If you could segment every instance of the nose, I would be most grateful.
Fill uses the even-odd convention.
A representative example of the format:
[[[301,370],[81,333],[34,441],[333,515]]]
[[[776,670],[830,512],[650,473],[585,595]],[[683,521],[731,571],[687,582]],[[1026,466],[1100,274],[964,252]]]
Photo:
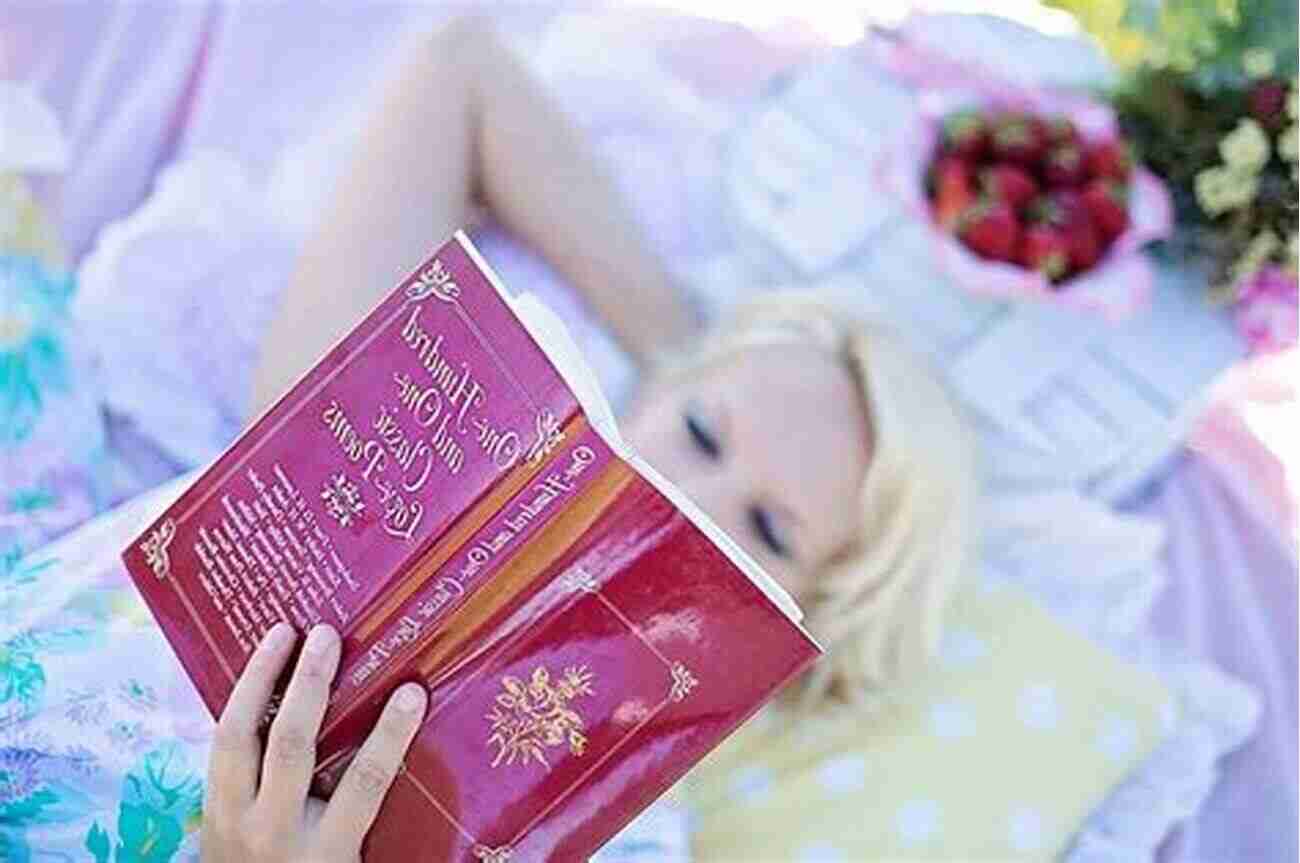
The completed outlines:
[[[725,529],[729,529],[726,516],[729,482],[724,470],[703,470],[696,466],[688,466],[671,473],[665,472],[669,479],[686,494],[688,498]]]

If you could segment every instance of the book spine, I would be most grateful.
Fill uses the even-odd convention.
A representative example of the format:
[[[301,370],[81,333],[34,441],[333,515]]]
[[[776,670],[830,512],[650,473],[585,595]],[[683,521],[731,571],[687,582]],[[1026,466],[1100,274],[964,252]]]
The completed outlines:
[[[517,562],[533,540],[584,496],[618,459],[600,436],[579,413],[566,427],[567,444],[559,445],[548,462],[496,509],[490,518],[461,541],[438,545],[400,574],[381,614],[370,617],[346,637],[344,659],[324,722],[319,750],[323,768],[358,743],[347,730],[358,724],[357,712],[373,712],[387,692],[403,681],[402,672],[440,633],[445,623],[505,568]]]
[[[439,545],[399,575],[380,615],[375,615],[351,633],[353,653],[341,670],[334,700],[346,701],[356,695],[375,674],[405,653],[417,650],[420,643],[479,586],[489,580],[511,557],[603,471],[614,456],[595,431],[578,415],[571,425],[576,432],[570,445],[558,449],[555,456],[464,542]]]

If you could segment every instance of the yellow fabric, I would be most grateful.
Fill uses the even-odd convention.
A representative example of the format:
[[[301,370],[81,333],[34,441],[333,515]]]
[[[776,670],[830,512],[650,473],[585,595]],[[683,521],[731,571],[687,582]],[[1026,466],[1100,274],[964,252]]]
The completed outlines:
[[[869,713],[844,710],[795,722],[789,713],[773,707],[756,717],[687,776],[682,786],[694,817],[693,852],[697,861],[780,861],[1047,860],[1059,855],[1092,808],[1159,743],[1172,717],[1172,697],[1156,677],[1113,656],[1065,628],[1025,596],[1012,588],[969,586],[955,598],[940,655],[929,671],[888,704]]]
[[[55,229],[32,194],[28,185],[19,175],[0,172],[0,248],[15,254],[27,254],[54,268],[62,268],[64,260]]]

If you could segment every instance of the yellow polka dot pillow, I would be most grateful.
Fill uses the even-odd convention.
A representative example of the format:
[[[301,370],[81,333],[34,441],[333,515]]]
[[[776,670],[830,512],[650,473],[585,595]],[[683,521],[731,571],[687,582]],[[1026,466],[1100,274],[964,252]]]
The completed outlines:
[[[956,596],[938,661],[889,704],[870,712],[842,710],[803,721],[773,707],[756,717],[700,765],[679,786],[693,814],[692,853],[695,861],[781,861],[1048,860],[1064,850],[1087,816],[1160,741],[1174,705],[1171,694],[1154,675],[1119,659],[1065,628],[1015,588],[969,586]]]

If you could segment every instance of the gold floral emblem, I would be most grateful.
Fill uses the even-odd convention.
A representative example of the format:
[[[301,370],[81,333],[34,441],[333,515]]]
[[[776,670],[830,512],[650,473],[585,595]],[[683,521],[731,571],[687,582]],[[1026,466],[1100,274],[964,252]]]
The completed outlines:
[[[483,863],[510,863],[513,853],[511,849],[507,846],[503,846],[496,848],[492,848],[480,844],[475,846],[473,850],[474,856]]]
[[[569,592],[579,592],[594,593],[599,589],[593,577],[582,567],[578,567],[564,574],[559,580],[562,587]]]
[[[146,563],[158,579],[166,578],[170,571],[170,561],[168,553],[168,547],[176,536],[176,523],[169,517],[152,531],[150,535],[140,543],[140,548],[144,555]]]
[[[527,682],[509,675],[502,677],[503,691],[497,695],[492,710],[485,716],[491,723],[489,742],[497,750],[491,766],[519,764],[523,767],[534,761],[549,769],[551,765],[546,756],[546,749],[567,744],[572,755],[581,756],[586,748],[585,721],[569,704],[578,697],[595,695],[592,686],[593,674],[584,666],[569,666],[554,682],[545,666],[536,668]]]
[[[422,300],[431,295],[444,302],[456,303],[462,291],[441,260],[435,258],[430,265],[418,273],[416,277],[406,289],[405,296],[412,301]]]
[[[544,410],[535,415],[535,438],[534,442],[526,454],[525,461],[529,463],[534,463],[546,457],[557,446],[565,439],[565,433],[559,422],[550,411]]]
[[[672,684],[670,691],[670,696],[673,701],[680,702],[697,686],[698,681],[687,667],[682,662],[675,662],[671,667]]]
[[[343,527],[347,527],[363,514],[365,507],[364,500],[358,486],[345,474],[341,472],[335,474],[323,485],[320,497],[324,501],[326,512]]]

